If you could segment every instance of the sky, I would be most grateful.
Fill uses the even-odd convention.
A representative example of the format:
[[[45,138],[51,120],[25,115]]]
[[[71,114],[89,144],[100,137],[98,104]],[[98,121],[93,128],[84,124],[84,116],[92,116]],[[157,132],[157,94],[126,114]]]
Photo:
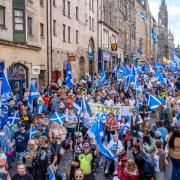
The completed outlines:
[[[169,28],[174,35],[175,41],[175,43],[176,47],[179,43],[180,45],[180,0],[166,0],[167,5],[168,9],[169,19]],[[149,4],[150,6],[151,12],[157,21],[158,18],[159,4],[160,6],[161,0],[149,0]]]

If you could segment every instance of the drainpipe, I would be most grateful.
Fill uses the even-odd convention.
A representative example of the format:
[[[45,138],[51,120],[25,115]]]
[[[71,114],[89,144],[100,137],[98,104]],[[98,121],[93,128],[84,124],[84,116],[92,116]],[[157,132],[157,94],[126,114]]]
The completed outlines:
[[[51,44],[50,51],[50,66],[51,74],[50,72],[51,76],[50,75],[51,79],[52,81],[52,69],[53,71],[52,64],[52,0],[50,0],[50,46]]]
[[[46,28],[47,32],[47,70],[48,78],[47,76],[48,82],[49,84],[50,80],[50,75],[49,60],[49,16],[48,1],[50,0],[46,0],[46,20],[47,30]]]

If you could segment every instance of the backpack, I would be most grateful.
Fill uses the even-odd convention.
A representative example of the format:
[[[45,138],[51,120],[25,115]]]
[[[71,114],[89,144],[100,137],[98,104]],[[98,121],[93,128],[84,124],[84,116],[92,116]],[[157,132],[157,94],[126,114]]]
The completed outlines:
[[[153,176],[155,173],[155,167],[156,165],[153,159],[150,157],[144,154],[140,154],[140,157],[144,160],[144,164],[142,168],[142,170],[144,174],[144,175],[149,176]]]

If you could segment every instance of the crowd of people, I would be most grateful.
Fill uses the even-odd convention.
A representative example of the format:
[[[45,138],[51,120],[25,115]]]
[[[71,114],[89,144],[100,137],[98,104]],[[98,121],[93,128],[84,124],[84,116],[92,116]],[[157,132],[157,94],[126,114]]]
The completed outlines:
[[[104,171],[105,177],[112,177],[112,179],[129,180],[150,180],[154,178],[158,180],[162,180],[166,179],[166,169],[172,167],[171,180],[180,179],[180,101],[178,97],[180,93],[180,75],[167,67],[166,65],[162,65],[161,73],[165,75],[169,82],[162,84],[157,79],[154,72],[146,71],[145,65],[141,67],[141,73],[137,73],[137,77],[142,87],[142,91],[136,90],[135,83],[131,82],[127,88],[124,76],[119,82],[116,72],[106,73],[106,82],[101,83],[102,75],[98,74],[92,77],[87,76],[78,81],[74,80],[73,88],[67,89],[64,82],[60,80],[56,83],[52,82],[46,87],[42,85],[39,89],[40,94],[39,98],[33,101],[33,105],[30,107],[28,102],[30,93],[28,89],[25,89],[23,99],[19,99],[18,95],[13,97],[9,102],[8,109],[8,116],[11,116],[18,111],[20,119],[10,127],[13,131],[12,141],[9,145],[8,152],[0,145],[0,179],[7,179],[18,180],[22,179],[31,180],[43,180],[48,179],[51,168],[57,179],[91,180],[96,179],[96,172],[101,164],[104,163]],[[99,147],[96,141],[96,137],[90,136],[89,131],[91,125],[89,121],[93,114],[89,114],[85,108],[80,114],[74,109],[73,102],[80,107],[84,96],[88,103],[93,103],[113,107],[128,106],[132,107],[132,113],[128,116],[123,116],[110,112],[108,117],[105,121],[105,136],[103,142],[106,147],[116,157],[113,159],[109,159],[103,156]],[[69,172],[58,173],[63,156],[70,152],[72,159]],[[149,107],[147,93],[162,99],[166,102],[166,106],[160,105],[156,110]],[[61,124],[49,120],[51,115],[56,112],[65,115],[65,122]],[[36,128],[36,132],[30,139],[30,131],[32,125]],[[155,72],[156,66],[152,65]],[[130,64],[129,69],[134,68]],[[17,171],[11,171],[16,167]],[[17,129],[16,133],[13,129]]]

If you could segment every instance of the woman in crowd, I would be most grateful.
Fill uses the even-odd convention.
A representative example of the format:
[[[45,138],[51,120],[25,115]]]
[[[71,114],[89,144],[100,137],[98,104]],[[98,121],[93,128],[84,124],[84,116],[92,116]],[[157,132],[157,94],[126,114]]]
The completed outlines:
[[[170,137],[169,144],[169,154],[172,164],[172,169],[171,180],[173,180],[180,179],[180,129],[175,129],[173,132],[172,136]]]

